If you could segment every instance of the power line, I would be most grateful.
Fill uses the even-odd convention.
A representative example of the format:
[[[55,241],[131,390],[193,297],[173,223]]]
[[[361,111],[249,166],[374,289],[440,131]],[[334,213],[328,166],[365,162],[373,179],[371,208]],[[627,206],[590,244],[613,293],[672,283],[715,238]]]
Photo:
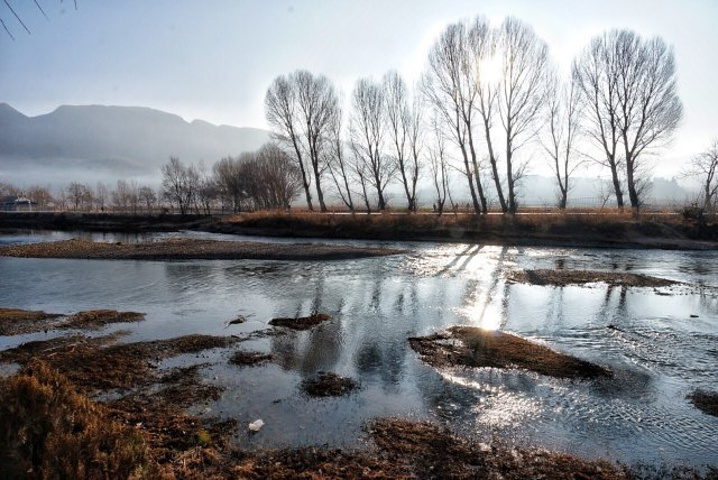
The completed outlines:
[[[30,36],[32,34],[31,33],[27,26],[25,24],[9,3],[8,0],[3,0],[7,7],[8,7],[15,17],[27,32]]]
[[[15,38],[9,30],[6,25],[4,21],[0,18],[0,22],[2,25],[7,34],[8,34],[13,41],[15,41]]]

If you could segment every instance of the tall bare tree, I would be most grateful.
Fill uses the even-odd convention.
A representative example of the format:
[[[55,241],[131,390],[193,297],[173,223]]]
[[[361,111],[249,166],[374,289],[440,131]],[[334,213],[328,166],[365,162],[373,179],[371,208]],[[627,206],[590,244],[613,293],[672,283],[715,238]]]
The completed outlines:
[[[548,45],[538,37],[530,26],[515,18],[509,17],[502,24],[498,32],[497,45],[497,55],[501,62],[502,74],[498,98],[499,113],[505,136],[505,156],[507,191],[507,211],[514,214],[518,209],[516,185],[525,172],[526,163],[518,163],[515,155],[518,150],[534,138],[538,129],[537,123],[547,95],[547,82],[550,72]]]
[[[363,164],[363,168],[358,169],[362,178],[372,186],[377,195],[377,206],[380,211],[386,210],[387,204],[385,191],[397,169],[396,162],[384,152],[384,144],[388,126],[386,115],[384,90],[381,85],[369,79],[364,78],[357,82],[352,95],[352,113],[350,127],[350,137],[352,149],[357,161]]]
[[[502,213],[508,211],[498,166],[498,156],[494,142],[495,138],[494,123],[498,105],[498,95],[500,91],[501,79],[501,71],[496,58],[496,52],[498,32],[491,28],[487,20],[482,17],[477,17],[471,24],[468,32],[469,36],[469,45],[474,61],[473,66],[476,85],[477,99],[475,106],[480,118],[480,128],[483,132],[483,138],[486,145],[487,155],[491,168],[491,176]]]
[[[386,115],[391,149],[396,159],[399,176],[407,201],[407,209],[411,212],[416,211],[416,187],[419,175],[420,141],[419,134],[421,117],[421,113],[417,103],[413,102],[410,107],[409,93],[405,82],[394,69],[385,74],[382,81],[383,85],[386,109]]]
[[[463,173],[467,179],[474,209],[478,213],[487,211],[487,203],[481,179],[479,162],[474,137],[475,122],[473,117],[478,95],[476,77],[476,59],[470,47],[469,28],[465,23],[454,23],[447,27],[430,50],[428,70],[422,78],[421,90],[451,134],[451,139],[459,148],[463,162]]]
[[[330,146],[329,139],[336,111],[339,107],[337,94],[334,87],[327,77],[320,75],[316,76],[305,70],[300,70],[290,76],[297,91],[297,96],[301,118],[304,128],[304,134],[314,177],[314,181],[318,201],[322,212],[327,211],[321,184],[322,174],[325,168],[324,159],[325,159],[324,150]]]
[[[313,74],[305,70],[298,70],[287,76],[278,76],[268,90],[265,99],[266,118],[274,129],[275,138],[285,144],[295,153],[298,166],[302,173],[308,207],[312,209],[309,181],[305,169],[304,160],[306,159],[311,167],[318,202],[322,211],[326,211],[326,207],[321,182],[323,173],[326,167],[323,161],[326,157],[324,150],[330,146],[329,140],[335,112],[338,107],[338,99],[334,87],[327,77]]]
[[[222,199],[223,206],[226,202],[230,204],[233,212],[238,214],[242,209],[242,202],[246,199],[247,195],[246,179],[242,175],[239,158],[234,158],[230,156],[221,159],[213,165],[213,175],[215,184],[217,185],[218,193]]]
[[[547,100],[547,109],[546,120],[542,140],[542,144],[549,157],[558,188],[558,205],[561,210],[567,207],[568,195],[572,188],[571,178],[578,167],[583,163],[583,159],[577,150],[577,146],[580,136],[580,116],[582,104],[579,97],[579,92],[573,77],[564,84],[558,75],[554,74],[550,84]]]
[[[330,147],[326,153],[326,158],[325,163],[341,200],[350,211],[354,211],[355,207],[352,195],[352,190],[350,186],[350,166],[344,143],[343,130],[343,111],[338,103],[333,116],[331,127],[329,131],[330,137],[329,139]]]
[[[449,176],[448,159],[446,145],[446,136],[435,116],[432,120],[431,129],[433,133],[433,140],[427,148],[430,168],[434,187],[436,193],[436,197],[433,209],[441,215],[443,213],[446,200],[449,193]]]
[[[265,98],[265,113],[268,123],[272,126],[274,139],[294,152],[295,160],[300,172],[308,210],[313,210],[312,196],[310,189],[310,178],[307,173],[305,165],[304,154],[306,148],[302,143],[302,126],[299,109],[297,94],[292,77],[283,75],[276,78],[268,88]]]
[[[193,190],[194,186],[190,173],[190,168],[185,166],[178,157],[171,156],[170,161],[161,168],[163,178],[162,185],[164,198],[171,204],[177,204],[182,215],[186,214],[191,207],[194,194]]]
[[[617,203],[620,209],[624,206],[623,192],[621,182],[621,169],[624,169],[631,208],[639,208],[641,203],[641,187],[646,184],[645,171],[641,159],[650,150],[666,145],[682,118],[682,107],[677,91],[675,61],[673,51],[658,37],[645,41],[634,32],[625,30],[613,30],[593,39],[590,44],[574,62],[573,72],[587,105],[588,134],[603,153],[600,162],[610,167]]]

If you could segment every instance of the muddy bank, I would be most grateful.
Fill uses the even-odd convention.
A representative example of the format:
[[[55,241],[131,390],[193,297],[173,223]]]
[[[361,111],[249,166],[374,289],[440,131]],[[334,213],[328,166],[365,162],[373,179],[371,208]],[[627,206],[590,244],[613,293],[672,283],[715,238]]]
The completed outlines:
[[[461,366],[478,368],[483,367],[506,369],[518,368],[557,378],[578,379],[588,379],[612,376],[608,369],[574,357],[556,352],[544,346],[533,343],[516,336],[497,331],[490,331],[472,327],[455,326],[443,333],[439,333],[424,337],[414,337],[409,339],[410,347],[418,353],[423,361],[435,367],[446,367]]]
[[[693,405],[708,415],[717,416],[718,418],[718,393],[714,392],[700,391],[701,390],[694,392],[687,397]]]
[[[307,330],[331,319],[331,318],[328,314],[316,313],[305,317],[281,318],[276,318],[269,321],[269,325],[288,328],[295,330]]]
[[[74,240],[0,247],[0,256],[31,258],[101,259],[124,260],[174,260],[203,259],[207,260],[230,259],[285,260],[338,260],[393,255],[403,251],[384,248],[366,248],[312,244],[279,244],[252,242],[236,242],[190,239],[173,239],[155,242],[148,242],[132,244],[94,242],[86,240]]]
[[[707,217],[700,221],[669,212],[645,213],[635,217],[632,213],[598,209],[589,209],[584,211],[554,212],[548,211],[526,212],[516,215],[496,215],[480,216],[464,213],[437,215],[428,213],[408,214],[401,213],[367,214],[296,212],[260,212],[221,216],[173,215],[134,215],[87,213],[34,213],[0,212],[0,231],[10,232],[18,229],[119,232],[151,232],[193,230],[232,234],[284,237],[382,240],[399,241],[431,241],[491,244],[496,245],[663,249],[678,250],[718,250],[718,222],[716,217]]]
[[[8,336],[24,334],[43,331],[49,329],[51,325],[55,324],[60,315],[47,313],[43,311],[32,311],[9,308],[0,308],[0,336]]]
[[[646,287],[663,287],[677,285],[682,283],[666,279],[639,274],[634,274],[618,272],[591,271],[585,270],[544,269],[516,271],[508,273],[508,281],[538,285],[564,286],[571,285],[581,285],[591,283],[605,283],[611,286]]]
[[[606,210],[589,210],[564,213],[558,212],[527,212],[516,215],[498,215],[478,216],[464,213],[439,215],[424,213],[417,214],[389,213],[369,215],[354,214],[259,212],[223,217],[205,227],[207,231],[221,233],[287,237],[357,239],[403,241],[433,241],[528,246],[671,249],[669,250],[718,250],[718,223],[714,217],[701,223],[686,219],[679,215],[646,213],[636,217],[632,213]]]

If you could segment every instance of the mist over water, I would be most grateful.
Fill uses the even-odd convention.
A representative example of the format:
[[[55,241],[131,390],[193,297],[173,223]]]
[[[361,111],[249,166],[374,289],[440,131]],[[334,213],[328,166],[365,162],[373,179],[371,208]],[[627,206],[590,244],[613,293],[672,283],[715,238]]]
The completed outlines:
[[[714,389],[718,374],[718,258],[710,252],[492,247],[476,245],[391,243],[410,253],[382,258],[327,262],[217,261],[136,262],[0,258],[0,305],[62,313],[98,308],[146,312],[146,321],[117,327],[131,332],[125,341],[167,338],[194,333],[243,336],[255,331],[274,330],[267,323],[271,318],[306,315],[316,311],[330,313],[332,320],[312,330],[250,340],[235,347],[171,359],[164,364],[208,363],[201,371],[206,380],[226,387],[221,399],[200,412],[236,418],[241,424],[236,441],[245,448],[320,445],[355,447],[362,445],[364,422],[378,416],[404,416],[433,419],[485,442],[495,435],[508,441],[627,461],[684,462],[695,465],[718,462],[714,446],[718,433],[718,419],[698,411],[684,397],[698,388]],[[568,354],[609,367],[615,377],[598,381],[564,381],[525,372],[490,369],[435,369],[421,362],[406,341],[408,337],[440,331],[452,324],[467,324],[510,332]],[[526,268],[570,268],[640,273],[686,282],[685,286],[658,288],[622,288],[603,285],[548,287],[506,283],[507,271]],[[299,383],[321,371],[332,371],[359,381],[360,389],[346,397],[316,400],[303,395]],[[271,352],[275,361],[262,366],[240,368],[226,362],[235,349]],[[0,349],[58,334],[53,332],[0,338]],[[242,425],[262,417],[266,426],[253,437],[245,435]],[[0,238],[0,243],[40,241],[49,237],[27,235]],[[137,241],[143,238],[94,236],[98,241]],[[242,325],[226,325],[240,314],[249,320]],[[48,238],[61,240],[73,234],[55,234]]]

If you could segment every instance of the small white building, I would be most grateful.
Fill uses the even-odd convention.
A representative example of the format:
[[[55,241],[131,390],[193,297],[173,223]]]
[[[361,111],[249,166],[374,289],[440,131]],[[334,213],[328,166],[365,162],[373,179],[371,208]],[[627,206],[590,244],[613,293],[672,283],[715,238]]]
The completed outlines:
[[[31,211],[35,210],[37,203],[28,198],[23,196],[14,195],[11,195],[0,198],[0,211],[9,211],[13,212],[22,211]]]

